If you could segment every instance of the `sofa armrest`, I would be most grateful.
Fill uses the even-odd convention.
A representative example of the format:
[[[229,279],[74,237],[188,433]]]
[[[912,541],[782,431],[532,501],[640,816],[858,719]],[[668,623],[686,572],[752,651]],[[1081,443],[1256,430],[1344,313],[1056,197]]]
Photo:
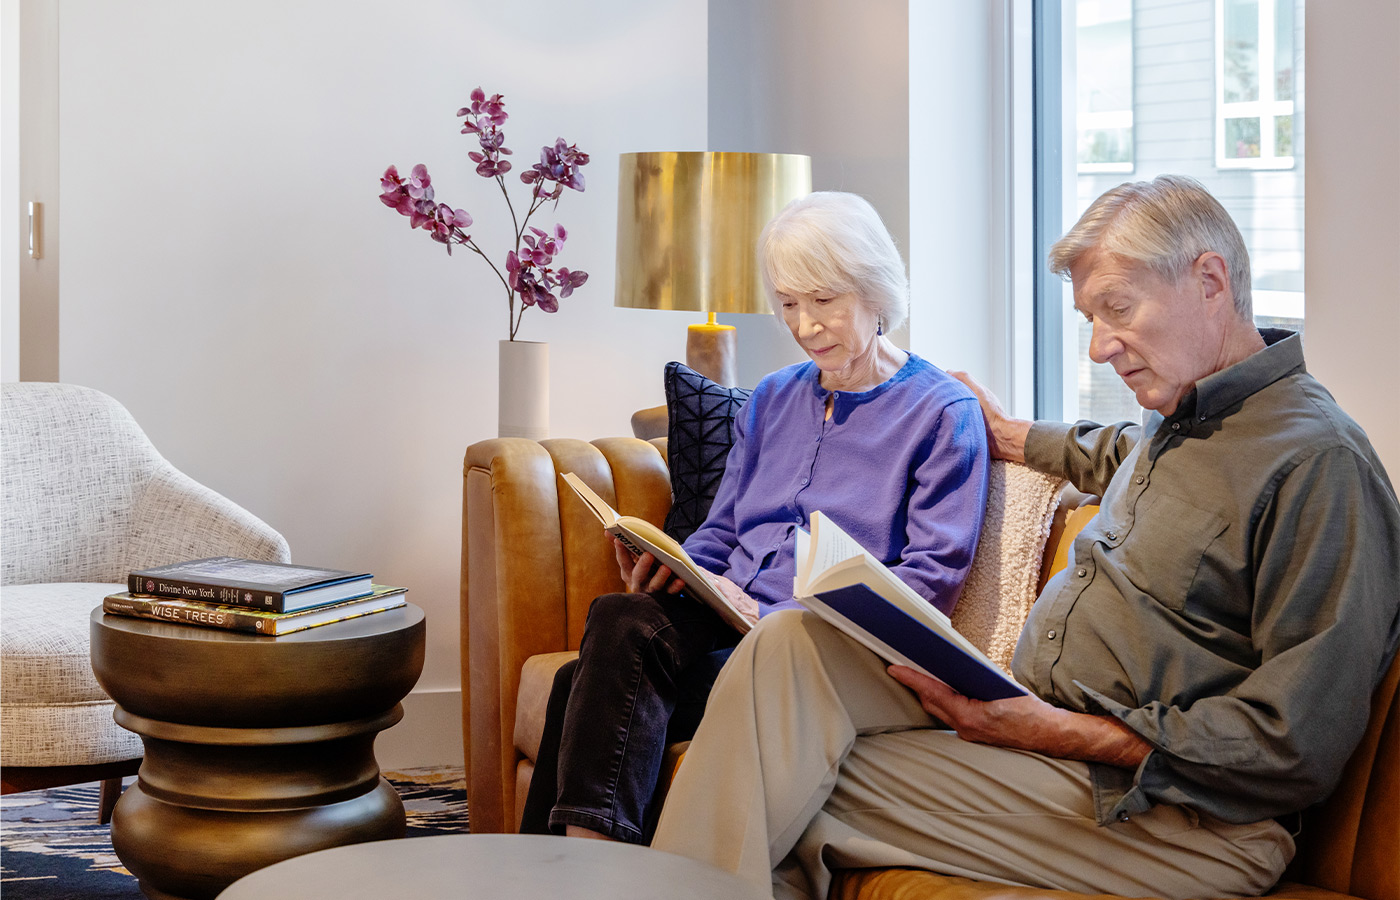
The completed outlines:
[[[461,625],[464,737],[474,833],[513,831],[518,753],[513,739],[521,670],[527,658],[537,655],[577,649],[589,605],[597,595],[622,588],[611,547],[589,509],[561,483],[560,474],[573,471],[621,512],[661,522],[669,508],[670,492],[664,457],[654,445],[632,438],[609,438],[590,443],[566,438],[537,442],[516,437],[482,441],[469,447],[464,460]]]
[[[521,674],[514,731],[514,746],[518,754],[532,761],[537,760],[543,734],[546,708],[556,675],[564,665],[578,658],[578,651],[572,650],[532,656],[525,661]]]

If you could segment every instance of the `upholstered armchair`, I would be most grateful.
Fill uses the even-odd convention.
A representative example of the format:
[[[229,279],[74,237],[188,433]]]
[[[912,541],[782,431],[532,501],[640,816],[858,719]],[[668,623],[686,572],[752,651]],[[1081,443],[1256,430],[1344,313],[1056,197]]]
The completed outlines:
[[[129,571],[192,558],[225,555],[285,562],[290,554],[281,535],[240,507],[181,473],[160,455],[125,408],[109,396],[90,388],[54,383],[4,383],[0,451],[3,455],[3,566],[0,570],[0,677],[4,678],[0,706],[0,755],[4,793],[91,781],[103,781],[102,821],[106,821],[120,789],[120,776],[135,773],[143,750],[138,737],[114,724],[112,703],[96,682],[89,659],[89,614],[109,592],[125,590]]]

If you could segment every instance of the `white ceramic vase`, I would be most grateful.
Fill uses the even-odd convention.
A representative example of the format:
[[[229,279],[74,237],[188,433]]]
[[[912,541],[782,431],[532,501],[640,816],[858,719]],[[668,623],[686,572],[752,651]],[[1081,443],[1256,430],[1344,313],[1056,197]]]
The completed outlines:
[[[520,437],[539,440],[548,438],[549,399],[548,343],[500,340],[499,345],[499,400],[498,431],[500,437]]]

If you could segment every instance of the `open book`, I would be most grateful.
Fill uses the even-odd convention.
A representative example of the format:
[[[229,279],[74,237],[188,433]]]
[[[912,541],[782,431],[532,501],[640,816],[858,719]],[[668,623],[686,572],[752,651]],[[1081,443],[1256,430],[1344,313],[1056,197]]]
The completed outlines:
[[[617,537],[636,556],[649,551],[659,564],[667,566],[673,574],[685,583],[691,595],[709,606],[741,634],[747,633],[752,626],[721,592],[709,574],[695,564],[680,544],[655,525],[637,517],[620,515],[571,471],[562,475],[563,479],[578,495],[601,522],[606,532]]]
[[[981,700],[1003,699],[1028,693],[952,627],[948,617],[905,584],[819,510],[811,515],[811,534],[797,530],[794,595],[800,604],[890,662],[906,666],[939,679],[966,696]]]

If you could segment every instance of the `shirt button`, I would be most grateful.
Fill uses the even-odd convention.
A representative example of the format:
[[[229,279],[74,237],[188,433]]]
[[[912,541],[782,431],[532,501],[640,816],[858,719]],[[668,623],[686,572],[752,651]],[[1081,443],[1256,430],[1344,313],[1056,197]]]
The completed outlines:
[[[1182,425],[1178,422],[1173,422],[1170,429],[1174,432],[1179,432]]]
[[[1116,541],[1118,537],[1117,532],[1109,530],[1111,531],[1106,532],[1106,536],[1109,541]]]
[[[809,479],[805,478],[803,478],[800,482],[802,486],[807,486],[809,482]]]
[[[1076,570],[1076,575],[1081,578],[1085,577],[1087,574],[1087,568],[1081,567]]]
[[[820,443],[822,439],[823,438],[819,435],[815,438],[815,442]]]
[[[1135,483],[1140,485],[1145,482],[1145,477],[1140,475],[1135,478]]]
[[[839,398],[840,395],[839,392],[833,392],[831,396],[834,398]]]
[[[1051,630],[1047,632],[1047,639],[1054,640],[1057,634],[1056,630]]]
[[[1129,814],[1125,811],[1121,811],[1118,815],[1118,821],[1121,823],[1125,823],[1129,821]]]

